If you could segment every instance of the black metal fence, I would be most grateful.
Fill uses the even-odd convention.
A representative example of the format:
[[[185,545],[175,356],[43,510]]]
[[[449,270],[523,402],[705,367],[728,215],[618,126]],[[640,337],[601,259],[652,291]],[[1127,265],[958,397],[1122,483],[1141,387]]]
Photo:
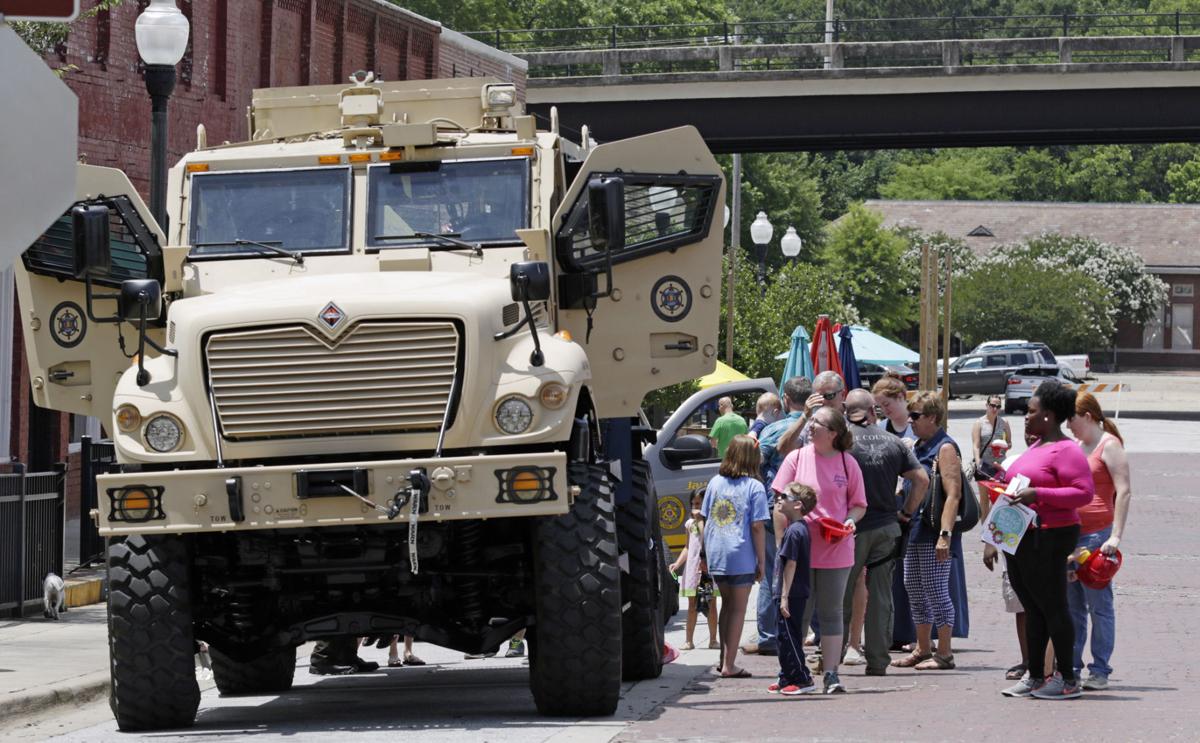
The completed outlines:
[[[22,464],[13,464],[11,473],[0,474],[0,611],[23,616],[27,608],[42,603],[44,577],[52,571],[62,576],[64,557],[64,493],[65,471],[26,473]]]
[[[90,514],[92,510],[98,508],[98,492],[95,475],[105,473],[115,466],[115,449],[111,441],[93,441],[91,436],[81,436],[80,467],[80,514],[78,538],[79,542],[79,566],[104,563],[106,550],[105,541],[99,534],[97,524]]]
[[[1175,11],[1166,13],[1117,13],[1099,14],[1073,13],[1003,16],[947,16],[904,18],[836,19],[773,20],[717,21],[703,23],[628,25],[532,29],[501,29],[469,32],[465,34],[507,52],[519,52],[676,46],[748,44],[796,44],[824,42],[828,32],[835,42],[850,42],[1055,37],[1161,35],[1192,35],[1200,33],[1200,13]]]

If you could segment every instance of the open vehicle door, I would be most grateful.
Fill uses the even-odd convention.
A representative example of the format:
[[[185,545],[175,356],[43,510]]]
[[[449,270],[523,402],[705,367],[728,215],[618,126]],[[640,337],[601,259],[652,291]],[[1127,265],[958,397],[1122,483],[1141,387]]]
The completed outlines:
[[[588,154],[553,221],[560,327],[586,348],[594,381],[593,401],[600,418],[634,416],[646,392],[703,376],[715,368],[720,305],[722,238],[721,219],[725,188],[721,170],[695,128],[688,126],[597,146]]]
[[[162,279],[161,235],[142,199],[121,170],[78,164],[76,202],[23,253],[15,269],[20,315],[35,403],[41,407],[98,418],[107,426],[111,422],[113,393],[119,376],[133,363],[129,357],[138,349],[138,332],[132,324],[110,321],[117,314],[117,302],[102,296],[113,296],[124,281],[132,279]],[[88,265],[76,247],[75,208],[88,207],[92,217],[102,222],[106,209],[108,225],[107,265]],[[162,328],[152,328],[151,335],[161,344]],[[93,299],[89,308],[89,274]]]

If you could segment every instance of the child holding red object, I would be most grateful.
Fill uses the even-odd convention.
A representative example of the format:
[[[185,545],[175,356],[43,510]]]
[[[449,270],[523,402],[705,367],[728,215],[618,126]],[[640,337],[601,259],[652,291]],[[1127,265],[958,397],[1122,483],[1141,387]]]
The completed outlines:
[[[817,504],[817,494],[811,486],[793,482],[778,496],[777,509],[789,522],[776,555],[774,597],[780,608],[777,633],[780,671],[777,682],[768,687],[768,692],[791,696],[816,691],[816,686],[806,665],[803,649],[804,638],[803,615],[809,592],[808,578],[810,566],[810,533],[804,518]]]
[[[717,601],[720,596],[708,571],[703,551],[704,522],[701,511],[705,493],[705,488],[695,488],[691,494],[692,517],[685,522],[685,530],[688,535],[688,542],[677,559],[670,567],[671,573],[679,580],[681,598],[687,598],[688,602],[686,625],[686,640],[682,650],[694,650],[694,633],[699,613],[706,615],[709,629],[709,649],[719,649],[717,625]]]

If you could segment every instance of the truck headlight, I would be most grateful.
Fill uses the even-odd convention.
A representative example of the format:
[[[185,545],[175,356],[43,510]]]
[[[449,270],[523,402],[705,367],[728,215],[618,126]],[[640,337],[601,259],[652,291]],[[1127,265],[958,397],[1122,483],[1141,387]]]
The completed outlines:
[[[156,452],[165,453],[172,451],[178,447],[182,440],[182,426],[173,418],[166,415],[159,415],[150,419],[144,430],[144,437],[147,444]]]
[[[511,396],[502,400],[496,407],[494,417],[498,429],[504,433],[511,435],[523,433],[531,426],[533,418],[532,408],[526,400],[518,396]]]

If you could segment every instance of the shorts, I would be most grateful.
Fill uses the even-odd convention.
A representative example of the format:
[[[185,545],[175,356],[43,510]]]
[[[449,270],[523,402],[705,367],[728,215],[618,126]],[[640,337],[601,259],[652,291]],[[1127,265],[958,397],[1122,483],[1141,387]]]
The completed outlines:
[[[756,576],[752,573],[744,573],[746,574],[722,575],[714,575],[713,577],[718,585],[725,584],[733,587],[750,586],[754,584]]]
[[[1002,595],[1004,600],[1006,612],[1015,614],[1024,613],[1025,610],[1010,582],[1007,572],[1002,572]]]

